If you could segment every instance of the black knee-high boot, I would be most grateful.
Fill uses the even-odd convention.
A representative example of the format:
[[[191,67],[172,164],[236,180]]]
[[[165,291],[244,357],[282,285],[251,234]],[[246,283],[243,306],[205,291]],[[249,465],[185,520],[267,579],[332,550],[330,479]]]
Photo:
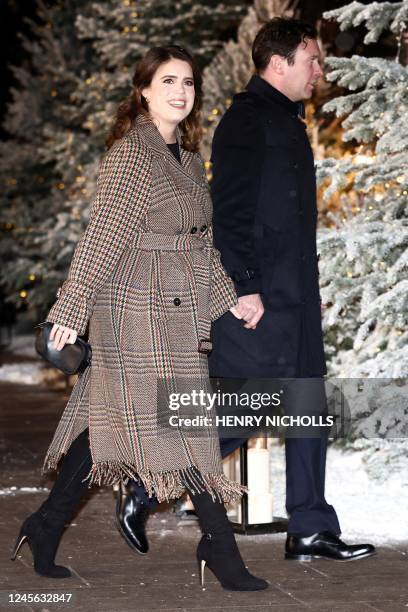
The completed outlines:
[[[245,566],[236,543],[234,534],[223,503],[218,500],[214,501],[208,492],[196,493],[189,491],[191,499],[197,513],[203,534],[197,549],[197,558],[199,565],[201,587],[204,583],[204,569],[206,564],[212,570],[224,589],[235,591],[253,591],[265,589],[269,586],[265,580],[258,578],[249,573]]]
[[[57,578],[69,577],[71,573],[66,567],[55,565],[54,560],[56,553],[65,525],[71,518],[88,488],[88,483],[83,481],[91,470],[92,460],[89,445],[88,428],[74,440],[62,462],[61,468],[54,485],[48,497],[38,510],[27,518],[22,526],[11,557],[14,560],[22,544],[27,540],[29,544],[33,555],[35,571],[40,575]]]

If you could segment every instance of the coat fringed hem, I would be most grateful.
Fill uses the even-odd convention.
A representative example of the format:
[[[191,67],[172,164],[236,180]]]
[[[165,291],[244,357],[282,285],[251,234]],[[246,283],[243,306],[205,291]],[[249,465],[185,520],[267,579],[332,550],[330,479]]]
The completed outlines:
[[[118,461],[95,462],[85,480],[89,480],[89,487],[95,484],[99,486],[104,485],[112,485],[120,481],[126,483],[130,480],[141,481],[149,497],[155,496],[159,502],[167,501],[178,498],[186,491],[186,482],[193,495],[208,491],[213,500],[217,499],[227,504],[239,502],[243,494],[249,491],[246,487],[229,479],[222,473],[214,473],[200,474],[196,466],[154,473],[148,470],[139,470],[134,466]],[[61,456],[47,456],[44,462],[43,471],[56,470]]]

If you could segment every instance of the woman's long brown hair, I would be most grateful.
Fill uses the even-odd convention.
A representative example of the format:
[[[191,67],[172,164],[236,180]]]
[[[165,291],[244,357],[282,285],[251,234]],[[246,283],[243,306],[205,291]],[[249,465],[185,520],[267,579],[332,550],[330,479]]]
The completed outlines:
[[[181,132],[181,139],[183,148],[193,152],[198,152],[202,133],[200,118],[200,113],[202,105],[202,79],[200,70],[189,52],[178,46],[171,45],[164,47],[153,47],[137,62],[133,78],[133,87],[129,96],[121,102],[116,112],[115,120],[106,140],[108,150],[115,141],[123,137],[131,128],[137,116],[141,114],[149,117],[148,106],[146,101],[142,94],[142,90],[150,85],[153,77],[160,65],[172,59],[177,59],[187,62],[192,68],[195,92],[194,104],[190,113],[179,125]]]

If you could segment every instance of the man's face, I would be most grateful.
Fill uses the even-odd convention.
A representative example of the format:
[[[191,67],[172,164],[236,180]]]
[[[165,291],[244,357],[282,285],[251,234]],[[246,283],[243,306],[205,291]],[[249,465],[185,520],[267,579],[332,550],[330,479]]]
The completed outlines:
[[[312,96],[314,87],[319,78],[323,77],[323,72],[320,66],[321,55],[318,43],[315,39],[305,39],[297,48],[294,59],[294,64],[290,65],[286,60],[283,61],[282,66],[283,73],[282,80],[283,93],[293,101],[298,101],[308,99]]]

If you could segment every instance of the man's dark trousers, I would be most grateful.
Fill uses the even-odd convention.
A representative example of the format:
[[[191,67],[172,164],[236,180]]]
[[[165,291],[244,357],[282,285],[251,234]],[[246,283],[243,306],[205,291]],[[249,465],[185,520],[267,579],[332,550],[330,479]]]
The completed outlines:
[[[308,439],[303,431],[285,436],[286,474],[286,509],[289,516],[288,533],[304,536],[327,530],[337,534],[342,533],[334,507],[327,503],[324,496],[327,437],[321,430],[315,430]],[[210,355],[209,362],[210,376],[221,373],[227,381],[227,390],[233,383],[233,379],[255,381],[253,391],[264,390],[269,383],[275,388],[277,379],[272,379],[270,365],[261,362],[262,350],[261,338],[267,336],[270,316],[270,312],[266,310],[255,331],[242,329],[243,323],[230,313],[224,315],[213,324],[213,345],[221,348]],[[295,414],[309,414],[313,411],[323,415],[327,408],[323,377],[300,377],[303,365],[299,362],[292,379],[282,377],[281,382],[292,380],[293,387],[292,398],[288,412]],[[223,458],[244,443],[245,438],[220,438],[221,453]],[[242,334],[247,335],[247,342],[238,344],[237,336],[242,339]],[[263,378],[266,386],[257,387]],[[314,388],[319,391],[316,395]]]

